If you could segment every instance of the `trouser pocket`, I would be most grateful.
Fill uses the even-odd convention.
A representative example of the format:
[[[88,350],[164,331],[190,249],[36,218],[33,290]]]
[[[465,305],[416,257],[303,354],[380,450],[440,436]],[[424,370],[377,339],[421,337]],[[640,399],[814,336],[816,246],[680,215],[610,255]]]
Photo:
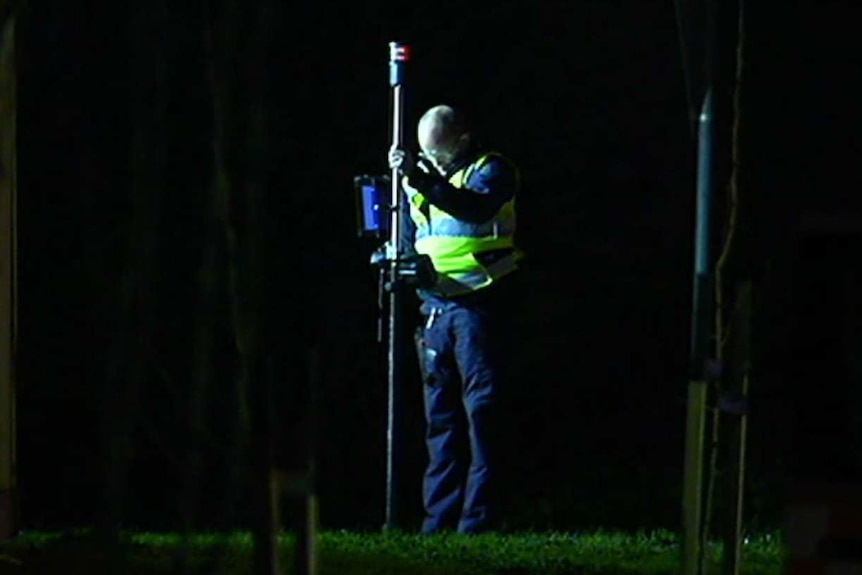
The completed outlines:
[[[426,337],[426,329],[423,327],[417,327],[414,333],[414,340],[420,373],[423,383],[427,385],[433,385],[438,379],[436,376],[438,370],[437,361],[438,352],[427,344]]]

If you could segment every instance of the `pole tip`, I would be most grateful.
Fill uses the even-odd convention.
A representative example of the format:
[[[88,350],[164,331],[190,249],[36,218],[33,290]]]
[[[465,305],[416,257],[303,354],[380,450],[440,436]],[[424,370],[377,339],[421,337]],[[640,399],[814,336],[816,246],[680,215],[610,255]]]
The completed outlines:
[[[409,45],[399,42],[393,42],[395,41],[389,43],[390,53],[390,62],[406,62],[410,60],[411,51]]]

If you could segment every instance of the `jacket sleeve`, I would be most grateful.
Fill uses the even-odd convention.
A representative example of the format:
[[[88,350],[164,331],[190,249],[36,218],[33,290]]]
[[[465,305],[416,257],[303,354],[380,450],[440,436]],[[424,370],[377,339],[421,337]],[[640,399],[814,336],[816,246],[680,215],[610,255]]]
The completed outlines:
[[[496,156],[490,158],[470,176],[465,188],[456,188],[439,175],[425,173],[417,170],[409,176],[409,183],[420,191],[429,202],[457,219],[476,224],[483,223],[491,219],[505,202],[509,201],[515,194],[518,180],[515,168],[505,159]]]

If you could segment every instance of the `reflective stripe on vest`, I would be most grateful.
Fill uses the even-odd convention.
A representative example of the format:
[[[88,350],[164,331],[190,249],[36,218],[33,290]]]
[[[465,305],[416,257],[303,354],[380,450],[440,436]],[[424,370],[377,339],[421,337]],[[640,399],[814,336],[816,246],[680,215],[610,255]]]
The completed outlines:
[[[489,221],[479,224],[464,222],[427,203],[421,193],[417,193],[410,200],[410,214],[416,225],[415,248],[418,253],[427,254],[431,259],[438,274],[438,282],[433,291],[446,295],[460,295],[487,286],[497,279],[516,269],[516,262],[520,255],[514,247],[513,239],[516,223],[514,198],[506,202]],[[458,171],[449,178],[449,183],[458,188],[464,188],[471,175],[484,164],[491,154],[485,154],[468,166]],[[503,252],[491,262],[480,263],[476,255],[499,250]]]

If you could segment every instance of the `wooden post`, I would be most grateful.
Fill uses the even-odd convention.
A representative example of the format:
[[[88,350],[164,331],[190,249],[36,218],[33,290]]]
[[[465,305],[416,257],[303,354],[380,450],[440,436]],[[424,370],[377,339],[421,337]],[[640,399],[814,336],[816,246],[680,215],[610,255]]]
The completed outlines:
[[[315,348],[309,351],[307,376],[308,380],[308,400],[303,435],[305,462],[303,468],[290,470],[282,469],[272,469],[270,475],[270,492],[275,534],[285,527],[295,533],[294,558],[291,572],[300,575],[319,575],[319,547],[318,543],[319,517],[317,486],[317,466],[318,422],[321,379],[321,368],[320,351]],[[285,519],[282,514],[287,503],[290,516]]]
[[[15,24],[11,2],[0,0],[0,539],[14,535],[18,529],[16,465],[15,405],[16,286],[16,78],[15,55]]]

